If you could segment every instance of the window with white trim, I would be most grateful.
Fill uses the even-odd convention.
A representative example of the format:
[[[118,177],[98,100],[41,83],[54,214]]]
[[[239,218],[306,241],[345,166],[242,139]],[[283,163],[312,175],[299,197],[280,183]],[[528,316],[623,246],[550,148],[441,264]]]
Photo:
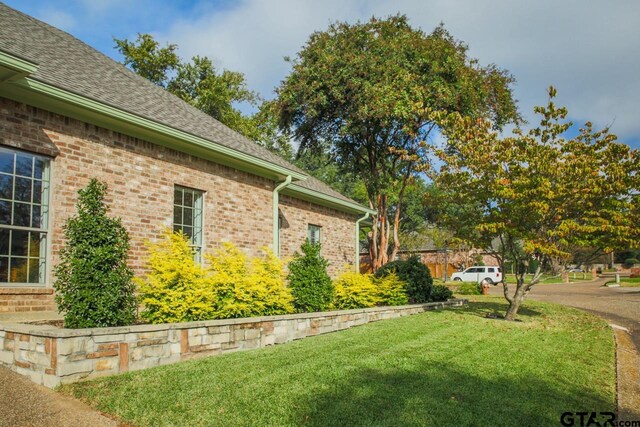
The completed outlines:
[[[197,262],[201,262],[203,238],[203,193],[202,191],[179,186],[174,186],[174,210],[173,229],[175,232],[182,231],[188,238],[194,253],[194,258]]]
[[[31,286],[46,283],[46,270],[50,181],[50,160],[44,157],[0,147],[0,286]]]
[[[307,237],[310,243],[313,244],[320,243],[321,241],[321,227],[316,225],[310,224],[308,224],[308,233]]]

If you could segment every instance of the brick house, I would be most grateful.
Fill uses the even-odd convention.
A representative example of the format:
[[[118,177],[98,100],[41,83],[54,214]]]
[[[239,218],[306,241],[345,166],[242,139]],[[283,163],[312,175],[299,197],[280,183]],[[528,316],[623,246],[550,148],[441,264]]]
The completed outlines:
[[[322,242],[324,255],[330,262],[330,272],[333,276],[346,264],[358,264],[357,237],[359,221],[374,212],[336,192],[323,183],[136,74],[68,34],[0,3],[0,312],[54,310],[52,270],[63,242],[62,225],[75,211],[78,190],[94,177],[107,182],[110,213],[121,218],[131,237],[130,266],[139,274],[147,240],[157,238],[164,226],[185,231],[197,253],[213,249],[223,241],[231,241],[253,256],[264,246],[272,247],[284,258],[291,256],[307,237]]]

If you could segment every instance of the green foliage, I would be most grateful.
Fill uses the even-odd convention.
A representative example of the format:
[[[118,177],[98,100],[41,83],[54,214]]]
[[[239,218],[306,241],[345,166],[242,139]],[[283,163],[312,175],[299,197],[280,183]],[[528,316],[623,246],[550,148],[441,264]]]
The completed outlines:
[[[374,219],[372,242],[379,256],[373,260],[375,269],[386,262],[390,223],[397,231],[402,215],[402,206],[407,187],[417,174],[416,163],[428,155],[425,142],[436,126],[430,115],[431,110],[454,111],[473,117],[488,117],[496,127],[519,119],[511,91],[512,77],[505,71],[494,66],[480,67],[475,59],[468,57],[466,44],[456,40],[441,26],[428,35],[410,26],[405,16],[393,16],[383,20],[374,18],[362,24],[334,23],[325,31],[313,33],[304,47],[292,62],[292,71],[277,90],[276,105],[281,127],[292,131],[302,151],[329,146],[330,156],[345,176],[352,174],[363,181],[367,200],[378,212]],[[400,241],[394,241],[394,250],[398,249]]]
[[[60,252],[60,262],[55,268],[55,278],[54,286],[58,308],[64,315],[66,327],[73,328],[102,327],[128,325],[135,321],[137,308],[132,280],[133,275],[127,264],[129,245],[129,237],[119,218],[111,218],[107,215],[108,209],[104,203],[107,187],[105,183],[92,179],[86,188],[79,190],[79,197],[76,215],[67,220],[64,226],[65,243]]]
[[[400,279],[400,277],[394,272],[391,273],[379,278],[374,278],[373,280],[376,287],[379,300],[379,305],[391,306],[404,305],[409,304],[409,299],[406,292],[406,282]]]
[[[433,281],[428,267],[421,262],[419,257],[414,255],[405,260],[397,260],[386,264],[376,271],[376,277],[380,278],[395,272],[402,281],[406,283],[406,292],[410,303],[424,303],[429,301],[430,295],[433,285]]]
[[[439,302],[446,301],[453,297],[453,293],[447,286],[441,285],[434,285],[430,297],[430,302]]]
[[[481,295],[482,291],[481,284],[474,282],[456,282],[455,287],[456,285],[456,293],[462,295]]]
[[[145,308],[141,317],[152,323],[166,323],[228,318],[262,316],[291,313],[293,311],[291,291],[285,286],[283,265],[270,251],[266,251],[263,257],[249,258],[232,243],[225,243],[213,254],[204,254],[211,266],[204,269],[194,261],[193,253],[187,237],[181,233],[173,233],[167,229],[163,240],[155,244],[149,244],[149,254],[147,260],[148,272],[144,279],[137,280],[139,287],[140,299]]]
[[[138,33],[136,42],[131,42],[125,39],[121,40],[113,38],[116,43],[116,47],[124,57],[124,64],[130,67],[133,71],[157,85],[162,87],[166,87],[168,82],[168,75],[176,70],[180,64],[180,60],[176,52],[177,46],[173,44],[162,48],[159,47],[159,43],[149,34],[142,34]]]
[[[624,261],[623,266],[628,269],[632,267],[636,264],[640,263],[640,262],[638,259],[634,258],[629,258]]]
[[[284,279],[284,269],[281,261],[268,249],[264,249],[264,256],[250,259],[239,249],[231,243],[225,242],[220,249],[213,254],[208,254],[204,257],[211,263],[207,269],[206,283],[214,293],[214,318],[232,318],[286,314],[294,312],[293,299],[290,289],[286,287]]]
[[[491,130],[489,123],[462,117],[456,114],[442,115],[438,120],[448,139],[449,149],[439,151],[444,166],[434,178],[444,196],[441,200],[445,204],[451,200],[467,200],[481,208],[464,215],[444,215],[441,219],[443,226],[456,231],[456,237],[470,242],[480,249],[492,248],[493,241],[500,240],[499,258],[514,261],[517,274],[516,292],[513,298],[505,291],[511,307],[505,318],[512,320],[526,294],[540,279],[542,269],[538,269],[531,282],[524,284],[524,275],[532,258],[550,265],[561,265],[571,257],[573,248],[599,248],[606,252],[618,248],[638,247],[640,239],[640,152],[616,141],[617,137],[605,129],[596,132],[591,123],[586,123],[577,136],[568,139],[566,133],[573,124],[566,120],[568,109],[554,105],[555,89],[550,87],[548,106],[534,108],[540,118],[540,124],[526,132],[516,127],[512,136],[504,137]]]
[[[206,280],[201,266],[196,263],[187,236],[182,233],[174,233],[170,230],[166,230],[162,240],[157,243],[148,243],[148,254],[145,267],[149,272],[142,279],[135,278],[138,285],[139,299],[143,307],[141,318],[150,323],[170,323],[212,319],[214,310],[213,306],[215,295]]]
[[[247,87],[245,77],[242,73],[226,70],[219,72],[209,58],[195,55],[190,62],[183,62],[176,53],[179,46],[172,44],[160,49],[158,42],[149,34],[138,34],[136,41],[114,39],[117,49],[124,57],[124,64],[143,77],[160,86],[229,127],[270,150],[288,159],[293,158],[288,136],[279,132],[275,117],[271,112],[270,102],[264,102],[257,114],[245,116],[238,107],[238,104],[247,104],[252,107],[257,107],[261,100],[258,94]]]
[[[334,308],[339,309],[349,309],[373,307],[377,305],[403,305],[408,303],[408,299],[405,291],[406,283],[400,279],[398,275],[393,272],[383,277],[377,278],[370,274],[363,274],[347,271],[340,275],[334,282]]]
[[[301,247],[302,253],[296,252],[292,260],[288,265],[289,275],[288,273],[289,286],[294,298],[294,306],[297,312],[313,312],[325,310],[331,303],[333,299],[333,284],[327,272],[328,261],[322,257],[320,252],[321,248],[320,244],[311,244],[307,239]]]
[[[337,309],[349,309],[373,307],[379,304],[381,301],[378,295],[377,287],[374,283],[372,275],[355,273],[347,270],[334,281],[334,307]]]

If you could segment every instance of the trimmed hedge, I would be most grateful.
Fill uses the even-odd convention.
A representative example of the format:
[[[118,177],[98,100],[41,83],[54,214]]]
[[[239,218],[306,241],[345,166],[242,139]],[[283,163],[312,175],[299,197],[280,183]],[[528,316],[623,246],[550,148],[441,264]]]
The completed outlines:
[[[327,272],[328,261],[322,257],[320,244],[311,244],[307,239],[301,246],[302,253],[295,252],[293,259],[288,265],[289,274],[288,275],[289,286],[294,298],[293,304],[297,312],[313,312],[326,310],[332,302],[334,289],[331,279]]]
[[[78,191],[77,214],[67,220],[64,226],[65,243],[60,252],[60,261],[55,270],[54,288],[56,292],[55,299],[60,312],[64,314],[65,327],[76,328],[107,327],[129,325],[135,321],[137,306],[132,279],[134,275],[127,265],[129,246],[129,237],[119,218],[112,218],[107,215],[108,209],[104,202],[107,189],[106,184],[94,178],[90,182],[87,187]]]

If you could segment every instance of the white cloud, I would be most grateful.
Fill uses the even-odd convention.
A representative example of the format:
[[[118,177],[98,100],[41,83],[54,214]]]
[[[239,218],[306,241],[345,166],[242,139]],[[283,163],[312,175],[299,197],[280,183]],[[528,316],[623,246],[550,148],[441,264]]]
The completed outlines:
[[[615,2],[599,2],[539,0],[535,2],[503,0],[489,1],[463,0],[459,1],[387,0],[366,1],[356,0],[301,1],[289,0],[268,1],[248,0],[222,10],[215,10],[202,4],[200,15],[193,19],[180,19],[168,28],[156,31],[162,39],[179,44],[181,55],[187,58],[195,54],[207,55],[215,59],[218,65],[245,73],[250,86],[257,89],[265,96],[271,96],[272,90],[286,75],[289,69],[282,57],[295,55],[313,31],[325,29],[330,22],[366,20],[372,15],[383,16],[399,13],[407,14],[412,24],[428,32],[441,22],[458,38],[469,44],[471,54],[479,59],[482,64],[495,63],[513,73],[518,81],[515,91],[524,114],[531,119],[531,108],[546,101],[546,87],[552,84],[558,88],[560,102],[568,106],[571,116],[579,122],[590,120],[600,126],[613,123],[613,130],[623,137],[640,140],[640,125],[636,105],[640,98],[640,36],[640,3],[633,0],[619,0]]]

